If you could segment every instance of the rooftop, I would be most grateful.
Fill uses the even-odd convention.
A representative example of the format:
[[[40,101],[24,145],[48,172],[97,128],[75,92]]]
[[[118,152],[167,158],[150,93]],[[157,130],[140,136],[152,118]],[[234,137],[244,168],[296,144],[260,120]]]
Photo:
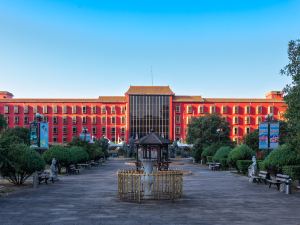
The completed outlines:
[[[130,87],[126,93],[124,94],[133,95],[174,95],[174,93],[170,88],[169,86],[130,86]]]

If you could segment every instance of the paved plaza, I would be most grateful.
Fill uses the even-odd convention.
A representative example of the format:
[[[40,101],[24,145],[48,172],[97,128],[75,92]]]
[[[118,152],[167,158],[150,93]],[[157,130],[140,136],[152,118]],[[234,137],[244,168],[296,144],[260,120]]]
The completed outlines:
[[[204,167],[184,161],[184,166],[177,163],[176,167],[192,171],[193,174],[184,176],[184,194],[183,198],[174,202],[168,201],[148,201],[141,204],[135,203],[121,202],[117,197],[117,182],[116,171],[121,168],[128,168],[124,160],[109,160],[104,166],[83,171],[80,175],[65,176],[58,183],[46,185],[40,185],[37,190],[25,189],[0,198],[0,224],[26,224],[30,225],[39,224],[106,224],[138,225],[159,224],[169,225],[186,224],[250,224],[295,225],[300,224],[300,192],[289,195],[278,192],[275,187],[270,189],[264,185],[250,184],[246,177],[234,174],[227,171],[213,172]]]

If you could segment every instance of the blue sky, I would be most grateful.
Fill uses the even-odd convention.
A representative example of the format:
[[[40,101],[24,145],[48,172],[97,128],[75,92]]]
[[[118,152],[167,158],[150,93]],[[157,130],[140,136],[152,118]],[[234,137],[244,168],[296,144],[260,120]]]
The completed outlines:
[[[206,97],[264,97],[265,93],[271,90],[280,90],[291,80],[280,75],[279,71],[287,62],[287,45],[289,40],[300,38],[300,0],[208,0],[204,1],[180,0],[109,0],[105,1],[87,0],[0,0],[0,90],[10,91],[17,97],[84,97],[93,98],[102,95],[123,95],[130,85],[151,85],[151,65],[153,70],[154,85],[170,85],[176,94],[199,95]]]

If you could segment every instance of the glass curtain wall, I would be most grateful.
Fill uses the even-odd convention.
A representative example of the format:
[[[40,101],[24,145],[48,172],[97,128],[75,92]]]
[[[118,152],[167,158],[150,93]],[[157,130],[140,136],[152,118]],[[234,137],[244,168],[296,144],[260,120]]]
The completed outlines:
[[[150,133],[152,129],[157,133],[165,138],[169,138],[169,126],[170,120],[169,122],[170,112],[170,96],[154,95],[130,95],[129,101],[130,109],[130,137],[136,138],[140,138]]]

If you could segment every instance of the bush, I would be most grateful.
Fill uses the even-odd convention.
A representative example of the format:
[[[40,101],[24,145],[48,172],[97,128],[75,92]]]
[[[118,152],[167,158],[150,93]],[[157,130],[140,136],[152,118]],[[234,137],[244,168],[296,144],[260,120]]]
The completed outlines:
[[[55,158],[57,161],[59,167],[59,171],[61,166],[66,167],[68,167],[71,163],[71,153],[69,150],[69,148],[61,146],[51,146],[50,149],[44,152],[43,157],[45,160],[47,164],[51,164],[53,158]]]
[[[227,159],[228,155],[232,149],[230,148],[232,147],[226,146],[222,146],[224,147],[219,148],[216,153],[215,153],[213,157],[213,161],[219,162],[224,169],[225,166],[226,168],[228,164],[227,163]]]
[[[255,154],[255,152],[250,148],[246,145],[243,144],[236,147],[228,154],[228,157],[227,162],[232,166],[237,168],[238,170],[236,163],[239,160],[250,160]]]
[[[213,162],[213,156],[207,156],[207,162]]]
[[[248,171],[248,167],[252,164],[252,160],[237,160],[236,164],[237,166],[238,171],[239,173],[241,172],[242,174],[246,174]]]
[[[85,162],[89,159],[89,155],[88,154],[82,147],[77,146],[73,146],[68,149],[68,150],[70,153],[70,163],[73,164],[84,162]]]
[[[288,166],[283,166],[282,169],[283,174],[289,175],[293,180],[300,180],[300,165],[290,166],[290,165]]]
[[[45,166],[45,162],[39,153],[24,144],[15,144],[17,145],[12,145],[8,148],[2,149],[1,148],[0,153],[2,160],[0,167],[0,171],[2,176],[14,184],[19,185],[23,184],[35,171],[43,170]]]
[[[264,165],[263,160],[258,160],[256,161],[257,163],[257,167],[258,171],[262,171],[267,169],[264,167]]]
[[[278,148],[274,150],[267,156],[263,162],[265,168],[266,168],[272,172],[274,173],[281,172],[283,166],[290,165],[299,165],[300,163],[300,157],[298,156],[297,155],[296,151],[293,151],[290,146],[286,145],[282,145],[278,147]]]
[[[201,157],[206,163],[207,159],[207,156],[214,156],[217,151],[220,147],[220,144],[213,144],[209,146],[204,148],[203,152],[201,153]]]
[[[201,156],[203,149],[203,142],[202,144],[200,139],[197,139],[194,144],[192,149],[193,155],[194,158],[196,162],[199,162],[201,160]]]

